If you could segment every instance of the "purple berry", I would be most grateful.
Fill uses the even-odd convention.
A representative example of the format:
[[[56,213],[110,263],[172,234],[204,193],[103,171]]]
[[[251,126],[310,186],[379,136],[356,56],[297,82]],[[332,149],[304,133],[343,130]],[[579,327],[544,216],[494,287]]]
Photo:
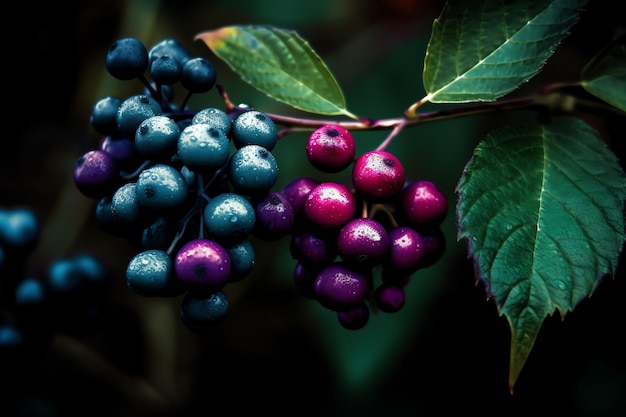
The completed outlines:
[[[135,145],[135,142],[129,138],[125,137],[121,138],[117,138],[114,136],[104,136],[100,142],[99,148],[113,157],[120,169],[131,171],[136,169],[145,158],[142,158]]]
[[[357,330],[362,328],[368,323],[370,315],[370,310],[365,302],[361,302],[347,310],[337,312],[337,317],[338,321],[342,327],[348,330]]]
[[[368,281],[365,275],[350,268],[345,264],[337,262],[323,269],[318,275],[315,281],[315,293],[317,301],[324,307],[336,311],[346,311],[365,299],[368,291]]]
[[[306,217],[312,222],[320,226],[327,228],[339,228],[345,224],[354,217],[356,209],[356,200],[354,196],[346,186],[333,182],[323,182],[312,189],[308,195],[306,200],[304,209]]]
[[[388,232],[378,221],[368,218],[357,218],[350,221],[341,228],[337,240],[337,248],[339,256],[349,264],[367,268],[372,267],[380,263],[387,253],[390,243]]]
[[[313,131],[309,137],[305,148],[307,157],[310,163],[317,169],[323,172],[330,173],[336,173],[341,171],[348,167],[353,161],[356,150],[355,140],[350,132],[341,126],[331,124],[323,126]]]
[[[314,187],[320,184],[319,180],[309,177],[298,177],[285,185],[281,190],[281,194],[283,194],[291,204],[295,215],[298,215],[304,212],[304,208],[307,196]]]
[[[290,251],[292,258],[308,267],[320,269],[334,261],[337,255],[336,243],[336,239],[330,239],[327,234],[321,234],[305,230],[291,236]]]
[[[218,243],[209,239],[199,238],[187,242],[178,252],[175,258],[174,266],[176,275],[180,281],[194,287],[202,287],[217,290],[223,287],[228,281],[231,270],[231,263],[230,258],[226,249]]]
[[[256,221],[253,230],[254,236],[262,240],[276,240],[288,234],[294,223],[294,213],[290,202],[282,194],[272,191],[254,202],[254,206],[256,217]]]
[[[117,164],[113,156],[103,150],[97,149],[87,152],[76,161],[73,173],[74,182],[78,190],[84,195],[90,198],[97,199],[102,198],[114,190],[119,178],[119,173]]]
[[[352,173],[352,178],[353,184],[357,191],[366,197],[373,200],[379,201],[386,200],[402,190],[405,179],[405,171],[403,166],[399,159],[389,152],[380,150],[375,150],[364,153],[355,162]]]
[[[374,294],[376,304],[379,310],[388,313],[393,313],[397,312],[404,307],[406,299],[405,293],[403,287],[383,283],[376,288]]]
[[[419,180],[410,183],[401,190],[400,201],[400,206],[401,212],[408,222],[413,225],[424,226],[422,225],[437,226],[442,223],[446,216],[448,208],[448,203],[445,194],[433,182],[425,180]]]
[[[422,237],[415,229],[407,226],[398,226],[389,230],[390,248],[384,263],[390,269],[406,275],[410,275],[418,269],[421,261],[427,251],[426,246]]]

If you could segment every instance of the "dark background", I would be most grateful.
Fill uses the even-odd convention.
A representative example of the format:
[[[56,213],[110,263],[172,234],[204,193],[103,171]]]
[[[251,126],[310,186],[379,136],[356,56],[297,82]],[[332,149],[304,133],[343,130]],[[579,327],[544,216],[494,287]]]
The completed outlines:
[[[262,110],[290,114],[291,110],[268,99],[245,84],[193,37],[199,32],[237,23],[266,23],[297,30],[326,61],[344,90],[350,111],[372,118],[396,117],[422,96],[421,69],[432,22],[443,6],[443,1],[335,1],[301,2],[256,0],[252,1],[91,1],[69,7],[51,2],[14,4],[3,25],[3,104],[0,156],[0,206],[28,205],[38,212],[44,224],[42,241],[32,256],[31,273],[38,274],[51,260],[87,249],[101,256],[117,275],[106,303],[106,315],[98,327],[81,338],[58,335],[8,372],[0,370],[3,386],[0,415],[34,416],[63,416],[73,413],[94,416],[187,416],[221,411],[328,416],[381,416],[438,415],[454,411],[504,415],[525,415],[539,411],[575,416],[610,416],[626,414],[626,315],[623,302],[626,292],[623,268],[566,317],[548,317],[511,396],[507,387],[510,329],[474,278],[464,242],[456,242],[453,209],[454,187],[479,138],[504,122],[532,117],[526,113],[470,118],[424,125],[402,134],[390,148],[406,162],[408,177],[432,179],[445,190],[451,202],[450,214],[442,226],[449,247],[440,262],[412,279],[405,309],[395,315],[376,314],[366,328],[352,333],[341,328],[331,313],[298,295],[289,277],[293,267],[285,240],[259,246],[259,264],[251,278],[228,289],[232,305],[229,317],[206,336],[190,333],[176,319],[180,299],[145,299],[125,289],[123,272],[135,249],[102,231],[93,219],[94,202],[77,193],[71,178],[73,163],[82,153],[97,146],[99,138],[87,121],[94,101],[105,95],[129,95],[141,90],[139,82],[114,80],[104,70],[105,49],[118,37],[136,36],[149,45],[173,36],[187,45],[193,53],[210,57],[218,69],[218,78],[234,102],[247,102]],[[593,1],[540,74],[512,95],[523,95],[548,82],[576,80],[584,63],[625,26],[626,18],[613,1]],[[305,136],[295,134],[275,150],[281,169],[279,185],[307,172],[301,154]],[[589,118],[624,161],[623,116]],[[385,133],[358,133],[358,152],[375,146]],[[213,92],[206,97],[194,97],[191,106],[219,105],[219,98]]]

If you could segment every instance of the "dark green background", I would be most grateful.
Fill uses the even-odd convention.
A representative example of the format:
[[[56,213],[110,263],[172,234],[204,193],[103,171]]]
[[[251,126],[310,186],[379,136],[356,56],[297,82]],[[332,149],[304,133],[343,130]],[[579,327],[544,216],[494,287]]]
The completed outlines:
[[[264,23],[297,30],[325,60],[345,92],[349,111],[373,119],[401,116],[403,110],[424,95],[420,74],[432,22],[444,4],[440,1],[321,0],[314,2],[256,0],[252,1],[90,1],[75,5],[19,3],[5,16],[3,28],[3,105],[0,156],[0,206],[29,205],[39,213],[45,225],[41,243],[32,257],[31,270],[35,275],[53,259],[84,249],[99,254],[118,275],[107,302],[107,315],[102,326],[81,341],[126,375],[149,379],[161,392],[162,405],[133,395],[134,389],[116,383],[115,375],[98,368],[98,361],[79,362],[64,338],[56,341],[14,373],[0,374],[12,388],[0,394],[0,415],[39,416],[64,416],[74,412],[91,416],[171,416],[211,415],[219,411],[320,416],[434,416],[455,411],[510,416],[542,412],[573,416],[626,414],[625,312],[622,306],[626,293],[623,269],[563,321],[558,316],[548,317],[512,396],[507,389],[510,329],[480,285],[476,285],[464,242],[455,240],[454,188],[473,149],[483,135],[509,121],[532,120],[533,114],[523,113],[468,118],[422,125],[404,131],[389,148],[404,162],[408,178],[435,180],[450,198],[450,213],[442,227],[447,239],[447,252],[438,264],[415,275],[409,285],[406,308],[396,314],[378,313],[363,330],[352,332],[339,327],[333,314],[297,294],[290,277],[294,264],[288,253],[288,240],[258,244],[258,266],[248,279],[225,289],[232,303],[229,318],[208,335],[194,335],[177,322],[178,299],[145,299],[131,293],[124,285],[125,266],[135,252],[126,242],[105,234],[93,220],[94,202],[77,193],[70,175],[76,158],[98,144],[99,138],[87,121],[94,101],[105,95],[127,96],[143,90],[139,81],[122,82],[107,75],[104,66],[105,49],[118,37],[135,36],[149,46],[171,36],[185,43],[194,54],[210,57],[218,69],[218,79],[235,103],[248,103],[264,111],[310,117],[269,99],[244,83],[194,38],[197,33],[233,24]],[[625,18],[609,0],[593,2],[541,73],[511,96],[529,94],[545,82],[576,80],[585,62],[619,30],[625,30]],[[305,133],[290,135],[274,149],[281,169],[277,187],[300,175],[322,176],[308,168],[304,154]],[[624,160],[623,117],[605,118],[587,117]],[[358,154],[376,146],[387,132],[357,132]],[[222,105],[214,91],[191,99],[191,108]],[[343,173],[331,178],[349,180]],[[443,108],[427,104],[424,110]]]

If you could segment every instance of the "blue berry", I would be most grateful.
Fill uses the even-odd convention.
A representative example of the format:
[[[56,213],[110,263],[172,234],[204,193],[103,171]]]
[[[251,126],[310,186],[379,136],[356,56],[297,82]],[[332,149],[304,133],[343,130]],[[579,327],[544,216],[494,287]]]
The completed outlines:
[[[109,73],[114,77],[121,80],[129,80],[142,76],[147,69],[149,59],[147,50],[145,46],[140,40],[131,37],[119,39],[112,43],[108,49],[106,54],[105,65]]]
[[[186,182],[180,171],[170,165],[162,164],[157,164],[142,171],[139,176],[136,183],[137,201],[142,208],[158,212],[176,209],[182,206],[187,199],[188,193],[188,187]]]
[[[202,93],[207,92],[215,86],[217,79],[217,73],[215,68],[209,60],[203,57],[197,57],[187,60],[183,65],[181,81],[182,85],[191,93]]]
[[[181,65],[191,58],[191,54],[185,46],[177,40],[172,38],[168,38],[160,41],[151,47],[148,53],[149,62],[151,63],[163,56],[170,56],[180,63]]]
[[[208,329],[215,323],[224,319],[229,310],[229,302],[227,297],[223,291],[220,290],[212,293],[189,292],[184,296],[179,309],[179,317],[182,323],[191,331],[198,332]]]
[[[153,81],[159,85],[171,85],[176,83],[181,80],[182,74],[182,64],[172,56],[168,55],[161,55],[150,61],[149,74]]]
[[[254,208],[250,201],[240,194],[232,193],[221,193],[210,200],[206,205],[203,213],[205,228],[212,237],[226,243],[237,242],[248,237],[251,233],[254,227],[256,220],[256,216]]]
[[[271,151],[275,146],[278,139],[278,134],[276,126],[273,120],[266,114],[257,110],[251,110],[242,113],[233,120],[232,131],[233,142],[237,149],[247,145],[259,145]]]
[[[229,282],[237,282],[248,276],[255,266],[256,264],[256,253],[253,245],[251,241],[247,239],[244,239],[232,245],[225,245],[224,247],[228,253],[231,260],[231,273],[229,277]]]
[[[129,261],[126,271],[126,282],[128,287],[139,294],[145,296],[159,296],[164,294],[167,289],[171,286],[174,279],[174,270],[172,258],[163,250],[154,249],[150,249],[145,251],[138,253]]]
[[[27,253],[34,249],[39,241],[41,233],[41,226],[39,218],[33,209],[26,207],[15,207],[11,208],[0,208],[0,245],[6,250],[16,250],[23,253]]]
[[[143,121],[151,117],[164,114],[159,103],[151,96],[144,94],[136,94],[125,99],[120,105],[116,114],[116,122],[121,134],[129,138],[135,138],[136,133],[139,126]]]
[[[225,111],[212,107],[208,107],[200,110],[191,118],[191,124],[198,124],[202,123],[207,124],[214,128],[220,129],[230,139],[232,127],[232,120]]]
[[[251,196],[258,196],[267,193],[277,181],[279,169],[277,161],[270,151],[264,147],[259,145],[246,145],[236,151],[230,158],[228,169],[228,177],[234,189],[239,193]]]
[[[110,135],[118,138],[121,134],[116,119],[117,112],[122,102],[122,101],[119,97],[111,96],[106,96],[97,100],[92,109],[90,117],[90,123],[98,133],[105,135]]]
[[[225,165],[228,161],[230,156],[230,146],[229,139],[223,131],[208,124],[202,123],[192,124],[183,129],[178,138],[177,144],[178,156],[183,164],[193,171],[210,173],[214,172]]]
[[[144,157],[154,162],[161,162],[170,163],[172,156],[177,152],[177,143],[180,133],[180,129],[177,123],[169,117],[162,115],[156,115],[143,120],[139,125],[134,136],[136,148]]]

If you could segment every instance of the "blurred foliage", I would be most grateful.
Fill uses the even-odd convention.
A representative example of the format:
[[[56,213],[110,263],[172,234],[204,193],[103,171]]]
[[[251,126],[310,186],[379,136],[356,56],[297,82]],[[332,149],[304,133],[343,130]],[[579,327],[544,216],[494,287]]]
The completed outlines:
[[[59,338],[47,351],[19,372],[8,393],[18,416],[61,416],[75,411],[93,416],[194,415],[201,410],[253,411],[327,416],[436,415],[455,410],[521,415],[541,410],[573,415],[623,415],[626,409],[625,313],[621,305],[625,291],[623,270],[564,320],[548,319],[512,397],[507,388],[509,329],[475,281],[464,246],[456,242],[453,189],[478,140],[497,125],[534,116],[526,113],[476,117],[421,125],[402,132],[389,148],[406,164],[408,178],[425,178],[437,182],[450,198],[450,213],[443,226],[449,249],[438,264],[413,276],[404,310],[393,315],[377,314],[364,329],[350,333],[337,324],[334,314],[299,296],[291,282],[293,265],[286,240],[258,245],[258,267],[248,279],[227,289],[231,302],[231,316],[208,335],[193,335],[177,322],[178,299],[144,299],[126,289],[123,272],[134,251],[128,244],[103,232],[93,220],[94,203],[77,192],[70,177],[75,159],[100,140],[87,121],[94,101],[104,95],[130,96],[143,88],[138,81],[121,82],[110,77],[103,66],[106,49],[118,37],[136,36],[149,46],[164,38],[177,37],[194,53],[212,58],[206,46],[192,40],[197,33],[233,24],[264,23],[297,30],[323,58],[344,90],[350,112],[369,118],[395,117],[424,94],[420,73],[432,22],[443,6],[443,1],[395,0],[321,0],[314,3],[283,0],[224,1],[92,1],[60,9],[58,3],[16,4],[12,15],[23,17],[17,27],[4,25],[6,84],[0,164],[0,206],[27,204],[38,210],[45,224],[44,237],[30,265],[34,274],[54,258],[79,250],[94,251],[119,273],[103,328],[81,341],[100,356],[84,361],[85,353],[70,340]],[[513,95],[529,93],[543,82],[576,79],[585,62],[625,24],[612,1],[594,1],[541,73]],[[266,112],[303,115],[267,98],[244,83],[220,61],[213,61],[232,102],[250,104]],[[306,133],[290,134],[274,151],[281,167],[278,188],[296,176],[319,175],[306,167],[303,149]],[[624,160],[622,117],[590,119]],[[358,154],[377,145],[387,132],[356,132]],[[214,92],[192,97],[189,107],[221,106],[221,99]],[[150,381],[157,394],[138,381],[140,377]],[[110,372],[100,359],[118,368]]]

